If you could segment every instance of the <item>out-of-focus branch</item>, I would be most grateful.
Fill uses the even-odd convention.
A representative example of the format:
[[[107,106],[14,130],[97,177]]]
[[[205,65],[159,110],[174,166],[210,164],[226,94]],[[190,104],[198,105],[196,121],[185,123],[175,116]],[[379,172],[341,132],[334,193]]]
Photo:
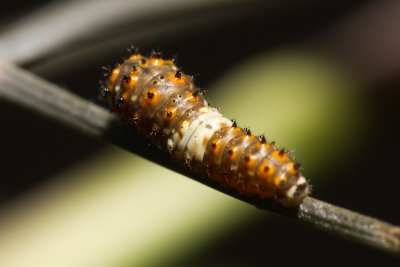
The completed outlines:
[[[68,92],[59,87],[39,78],[34,75],[8,63],[0,63],[0,98],[10,101],[42,114],[68,126],[72,127],[85,134],[106,139],[112,143],[141,155],[157,163],[184,174],[201,182],[210,185],[220,191],[259,207],[271,210],[322,230],[330,232],[336,235],[348,238],[368,246],[388,252],[400,255],[400,227],[345,209],[326,203],[310,197],[305,198],[298,210],[290,210],[274,206],[269,202],[246,197],[237,194],[219,186],[200,179],[192,174],[188,173],[182,168],[168,160],[167,155],[161,156],[147,147],[140,147],[141,140],[134,138],[125,139],[124,128],[120,126],[116,117],[103,108]]]
[[[0,63],[0,97],[9,101],[14,102],[22,106],[27,107],[35,111],[88,134],[96,136],[101,136],[104,131],[112,121],[115,121],[115,117],[103,108],[100,107],[68,92],[36,76],[11,65],[6,63]]]
[[[246,1],[208,0],[194,0],[190,1],[170,0],[150,0],[142,1],[120,0],[110,1],[106,0],[86,1],[56,1],[49,4],[10,25],[0,33],[0,57],[18,64],[24,64],[52,54],[77,42],[84,43],[88,41],[104,43],[109,33],[115,37],[115,33],[122,30],[125,34],[129,34],[130,40],[125,42],[137,41],[148,36],[158,36],[161,32],[173,29],[177,30],[184,26],[188,27],[204,23],[211,23],[217,20],[236,13],[242,12],[247,8]],[[170,19],[168,23],[163,22],[163,15],[168,14],[173,18],[192,10],[211,9],[221,9],[225,12],[205,12],[192,16],[186,16],[175,22]],[[142,23],[148,21],[151,17],[151,23]],[[98,36],[102,36],[100,42]],[[155,23],[160,20],[160,23]]]

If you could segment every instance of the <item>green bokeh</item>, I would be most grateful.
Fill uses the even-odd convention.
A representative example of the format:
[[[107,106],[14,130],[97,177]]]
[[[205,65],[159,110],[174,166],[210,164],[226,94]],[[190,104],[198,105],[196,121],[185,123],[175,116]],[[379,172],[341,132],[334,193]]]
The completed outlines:
[[[254,133],[259,134],[264,133],[269,141],[276,141],[278,146],[288,149],[295,155],[295,159],[304,165],[305,173],[314,172],[322,164],[345,153],[345,148],[347,144],[356,140],[357,133],[363,126],[361,117],[362,103],[358,100],[356,92],[357,86],[355,82],[349,79],[339,67],[330,59],[301,50],[288,49],[270,54],[262,54],[241,63],[212,87],[210,97],[214,106],[219,107],[226,116],[237,119],[239,125],[251,128]]]

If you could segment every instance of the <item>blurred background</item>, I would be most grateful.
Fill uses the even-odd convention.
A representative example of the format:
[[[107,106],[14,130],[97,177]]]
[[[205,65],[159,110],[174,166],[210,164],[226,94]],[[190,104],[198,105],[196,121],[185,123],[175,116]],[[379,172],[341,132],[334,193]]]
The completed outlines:
[[[128,55],[125,49],[134,43],[145,55],[158,48],[167,57],[176,55],[184,71],[195,76],[197,85],[207,90],[208,100],[228,117],[236,118],[238,123],[292,151],[313,186],[313,197],[400,225],[399,196],[400,177],[397,168],[399,160],[400,68],[400,1],[336,1],[329,3],[318,1],[199,1],[158,0],[76,1],[36,1],[10,2],[0,10],[0,60],[14,63],[91,101],[102,104],[97,98],[101,67],[121,62]],[[384,266],[399,266],[397,258],[312,229],[275,214],[257,209],[149,161],[98,140],[94,140],[33,112],[0,100],[1,133],[0,214],[0,266],[331,266],[346,263],[369,263]]]

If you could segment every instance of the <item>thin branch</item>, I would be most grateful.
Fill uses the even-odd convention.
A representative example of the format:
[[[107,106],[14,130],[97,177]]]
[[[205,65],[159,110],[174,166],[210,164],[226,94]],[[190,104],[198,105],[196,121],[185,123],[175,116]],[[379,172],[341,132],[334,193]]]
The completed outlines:
[[[120,127],[117,117],[95,104],[70,93],[15,66],[7,63],[0,63],[0,98],[10,101],[30,109],[76,129],[85,134],[104,139],[123,148],[131,151],[149,159],[156,163],[167,167],[234,197],[264,209],[268,209],[309,225],[358,242],[373,248],[400,255],[400,227],[345,209],[326,203],[310,197],[305,198],[298,210],[290,210],[279,207],[270,202],[243,196],[192,174],[168,159],[168,155],[164,155],[143,144],[143,137],[135,134],[128,127]]]
[[[400,255],[400,227],[390,224],[374,218],[370,217],[342,208],[309,197],[304,199],[298,211],[295,216],[299,220],[311,225],[327,231],[379,249],[399,255]]]
[[[126,0],[116,0],[78,1],[54,1],[9,25],[0,32],[0,57],[18,64],[25,64],[53,54],[72,46],[78,42],[82,44],[89,42],[93,45],[103,46],[111,34],[114,38],[116,33],[127,34],[129,40],[121,43],[137,42],[150,36],[159,36],[167,31],[177,32],[183,28],[190,27],[206,23],[215,23],[236,14],[243,14],[246,9],[259,10],[262,2],[249,4],[245,1],[209,0],[186,1],[174,0],[153,0],[149,1],[143,0],[136,1]],[[191,10],[196,11],[190,16],[181,16]],[[167,24],[163,18],[166,14],[169,15]],[[208,13],[198,12],[204,9]],[[142,23],[150,20],[151,16],[151,23]],[[131,25],[141,25],[135,28]]]

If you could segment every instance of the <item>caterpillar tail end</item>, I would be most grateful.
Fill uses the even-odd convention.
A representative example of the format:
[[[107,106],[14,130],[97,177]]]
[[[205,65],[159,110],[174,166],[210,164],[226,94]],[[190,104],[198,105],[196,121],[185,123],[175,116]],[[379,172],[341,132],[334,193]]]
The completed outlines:
[[[296,183],[292,186],[286,190],[284,194],[277,196],[277,200],[283,207],[292,208],[298,208],[304,198],[309,195],[311,190],[309,185],[305,178],[302,176],[300,176]]]

